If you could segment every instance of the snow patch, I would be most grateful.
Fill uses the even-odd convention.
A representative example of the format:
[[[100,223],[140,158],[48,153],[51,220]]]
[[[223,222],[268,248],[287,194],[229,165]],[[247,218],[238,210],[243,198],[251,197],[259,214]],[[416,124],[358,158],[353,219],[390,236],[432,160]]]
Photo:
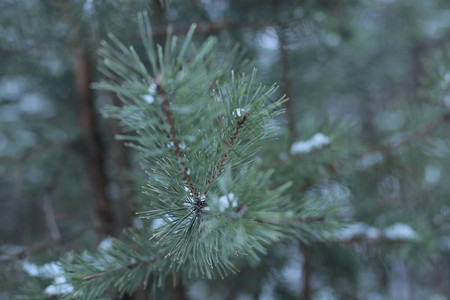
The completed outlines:
[[[417,240],[419,237],[416,231],[415,231],[408,225],[404,223],[399,223],[392,225],[384,230],[384,236],[389,239],[396,240]]]
[[[340,240],[350,240],[354,238],[361,237],[367,238],[370,239],[374,239],[378,238],[381,234],[380,230],[374,227],[361,222],[351,224],[337,233],[337,238]]]
[[[148,91],[148,93],[144,95],[143,96],[144,101],[150,104],[154,103],[157,89],[157,87],[156,83],[152,83],[149,88]]]
[[[277,33],[275,28],[271,27],[266,27],[264,31],[257,34],[257,41],[260,46],[264,49],[274,51],[278,49],[279,47],[278,42],[278,38]]]
[[[377,228],[361,222],[357,222],[349,225],[345,228],[337,232],[336,237],[337,239],[342,241],[351,240],[355,238],[376,239],[383,237],[387,239],[394,240],[417,240],[419,236],[409,225],[402,223],[397,223],[383,230],[383,232]]]
[[[31,276],[38,276],[46,278],[53,278],[53,282],[51,285],[47,286],[44,292],[49,295],[61,295],[66,294],[73,291],[73,286],[68,283],[67,279],[64,275],[64,270],[54,262],[52,262],[39,266],[30,262],[27,260],[22,261],[22,266],[23,270]]]
[[[180,142],[178,145],[181,150],[184,150],[186,148],[186,144],[184,142]],[[174,147],[174,143],[172,142],[168,143],[167,146],[166,144],[167,148],[172,148]]]
[[[22,267],[25,272],[29,275],[31,276],[35,276],[39,275],[39,273],[40,267],[35,264],[31,263],[27,261],[23,261],[22,263]]]
[[[384,157],[382,153],[380,152],[371,152],[363,155],[359,161],[357,163],[357,167],[362,170],[364,170],[369,168],[383,161]]]
[[[236,109],[232,112],[232,113],[234,117],[240,117],[245,115],[246,111],[246,110],[242,108],[238,108]]]
[[[154,220],[153,221],[153,222],[151,226],[152,229],[155,230],[165,225],[166,223],[162,218],[158,218]]]
[[[72,292],[74,288],[71,284],[67,283],[67,279],[63,276],[58,276],[54,278],[54,284],[48,285],[44,291],[44,292],[49,295],[63,295]]]
[[[22,266],[23,270],[29,274],[31,276],[41,276],[47,278],[53,278],[56,274],[60,274],[64,272],[62,268],[58,266],[55,262],[52,262],[39,266],[30,262],[26,260],[22,262]]]
[[[226,211],[224,210],[230,207],[231,204],[231,207],[237,207],[238,205],[238,201],[237,203],[238,198],[236,196],[236,199],[234,193],[228,193],[228,195],[224,195],[220,197],[219,198],[219,209],[221,212]]]
[[[331,141],[329,137],[321,133],[316,133],[315,135],[308,140],[304,141],[294,142],[291,147],[290,151],[292,155],[307,153],[311,152],[314,149],[319,149],[330,144]]]
[[[108,238],[103,239],[98,246],[98,249],[102,251],[107,251],[107,250],[112,248],[113,245],[112,242],[111,238],[107,237]]]
[[[425,169],[424,179],[427,184],[432,185],[438,183],[441,177],[441,170],[438,166],[432,165],[427,165]]]

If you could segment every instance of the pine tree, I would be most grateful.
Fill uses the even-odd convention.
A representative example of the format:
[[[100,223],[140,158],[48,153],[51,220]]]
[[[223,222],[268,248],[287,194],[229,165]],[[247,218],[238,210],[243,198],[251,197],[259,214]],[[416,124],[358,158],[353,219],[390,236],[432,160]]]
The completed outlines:
[[[0,298],[163,299],[447,299],[450,292],[445,280],[450,274],[448,255],[448,156],[449,86],[448,31],[448,2],[439,0],[347,1],[292,1],[288,0],[210,1],[26,1],[0,1],[0,75],[0,200]],[[147,17],[135,13],[148,9],[153,29]],[[265,86],[259,82],[281,84]],[[226,46],[240,41],[241,46]]]
[[[151,283],[154,288],[163,286],[168,276],[184,281],[194,278],[222,278],[238,271],[238,256],[250,264],[258,262],[270,246],[283,240],[297,238],[305,241],[324,237],[339,224],[339,203],[310,196],[303,199],[291,199],[286,192],[291,183],[272,187],[272,170],[263,170],[259,149],[274,138],[274,120],[281,111],[280,106],[285,99],[273,100],[276,86],[267,87],[259,83],[256,72],[242,56],[239,47],[234,47],[225,54],[219,55],[213,37],[197,47],[191,40],[195,27],[191,27],[183,43],[169,33],[164,47],[152,43],[152,31],[147,15],[139,15],[143,46],[148,62],[144,62],[133,47],[128,48],[112,35],[110,43],[104,42],[99,54],[102,60],[100,70],[108,79],[96,84],[97,88],[116,93],[123,105],[108,108],[108,116],[119,119],[128,134],[118,138],[130,141],[129,146],[140,152],[141,166],[149,178],[144,190],[149,198],[142,204],[146,209],[138,214],[152,222],[152,228],[129,229],[122,240],[113,239],[110,246],[95,253],[71,254],[64,260],[63,267],[75,289],[67,296],[79,299],[92,299],[103,294],[108,289],[116,289],[122,294],[132,294],[143,284]]]

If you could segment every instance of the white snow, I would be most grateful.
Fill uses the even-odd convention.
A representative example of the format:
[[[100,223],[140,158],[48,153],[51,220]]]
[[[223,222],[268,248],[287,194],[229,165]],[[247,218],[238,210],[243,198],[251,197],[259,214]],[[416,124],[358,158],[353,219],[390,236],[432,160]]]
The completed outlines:
[[[278,44],[278,38],[277,33],[275,28],[271,27],[266,27],[264,31],[257,34],[257,41],[260,46],[264,49],[273,51],[278,49],[279,45]]]
[[[180,142],[179,144],[179,148],[182,150],[184,150],[186,148],[186,144],[184,142]],[[166,144],[167,148],[172,148],[174,147],[174,143],[172,142],[168,143],[167,146]]]
[[[292,144],[291,149],[290,151],[292,155],[307,153],[311,152],[314,149],[319,149],[325,146],[330,144],[330,138],[327,136],[319,132],[320,133],[317,133],[308,140],[295,142]]]
[[[53,278],[53,283],[45,288],[45,293],[49,295],[59,295],[68,293],[73,291],[73,286],[68,283],[66,278],[63,274],[65,271],[54,262],[52,262],[39,266],[30,262],[26,260],[22,262],[22,266],[23,270],[31,276],[40,276],[46,278]]]
[[[161,218],[158,218],[154,220],[151,227],[153,230],[157,229],[161,227],[167,223]]]
[[[31,276],[41,276],[47,278],[51,278],[55,276],[55,274],[59,274],[63,273],[63,269],[60,267],[54,262],[52,262],[39,266],[30,262],[27,260],[23,261],[22,262],[22,266],[23,270],[29,274]]]
[[[160,218],[154,219],[152,224],[151,227],[154,230],[159,228],[165,225],[169,222],[169,223],[174,221],[175,219],[168,214],[166,214],[165,213],[164,218]]]
[[[363,155],[361,159],[357,162],[357,166],[358,168],[363,170],[371,167],[383,161],[384,157],[382,153],[380,152],[371,152]]]
[[[112,240],[108,237],[104,239],[103,239],[98,246],[98,249],[102,251],[105,251],[112,248],[113,244],[112,245]]]
[[[86,0],[83,6],[83,11],[86,15],[90,16],[93,13],[94,9],[94,5],[93,0]]]
[[[407,224],[398,222],[393,225],[392,225],[384,230],[384,236],[389,239],[396,240],[417,240],[419,236],[418,235],[416,231],[415,231],[408,225]]]
[[[33,276],[37,276],[39,273],[40,267],[35,264],[31,263],[27,261],[23,261],[22,263],[22,267],[25,272],[29,274],[27,275]]]
[[[337,238],[340,240],[350,240],[357,237],[364,237],[370,239],[375,239],[379,237],[381,233],[380,230],[374,227],[361,222],[351,224],[337,233]]]
[[[337,240],[344,241],[351,240],[355,238],[363,238],[371,240],[377,239],[383,237],[390,240],[417,240],[420,236],[409,225],[402,223],[396,223],[386,228],[382,231],[377,228],[361,222],[357,222],[349,225],[345,228],[337,232],[336,236]]]
[[[242,116],[246,113],[246,110],[242,108],[238,108],[236,109],[232,112],[233,116],[237,117],[241,117]]]
[[[371,226],[368,228],[367,229],[365,234],[367,238],[372,239],[376,239],[381,236],[381,231],[377,228]]]
[[[438,183],[441,177],[441,170],[438,166],[432,165],[427,165],[425,169],[424,179],[426,183],[432,185]]]
[[[46,287],[45,291],[44,292],[49,295],[63,295],[73,291],[73,286],[68,283],[67,284],[67,279],[63,276],[58,276],[54,278],[54,283]]]
[[[220,197],[219,198],[219,209],[221,212],[225,211],[225,209],[229,208],[231,203],[231,207],[237,207],[238,205],[238,201],[237,203],[238,198],[236,196],[236,199],[234,193],[228,193],[228,195],[224,195]]]
[[[144,101],[145,101],[150,104],[154,103],[155,99],[156,92],[157,88],[157,85],[154,83],[152,83],[149,88],[148,91],[148,93],[144,95],[143,96]]]

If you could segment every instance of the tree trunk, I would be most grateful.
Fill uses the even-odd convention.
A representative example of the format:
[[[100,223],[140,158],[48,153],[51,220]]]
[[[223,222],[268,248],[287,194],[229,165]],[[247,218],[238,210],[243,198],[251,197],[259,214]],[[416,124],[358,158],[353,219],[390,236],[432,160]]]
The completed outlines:
[[[76,86],[78,94],[78,99],[80,123],[86,160],[87,175],[91,190],[92,197],[95,204],[96,216],[98,222],[99,232],[109,235],[114,235],[116,231],[113,211],[110,200],[106,193],[107,181],[107,177],[104,170],[105,158],[104,148],[98,126],[97,114],[95,110],[95,99],[94,92],[91,88],[94,75],[94,67],[91,56],[82,48],[76,49],[76,59],[75,72]]]

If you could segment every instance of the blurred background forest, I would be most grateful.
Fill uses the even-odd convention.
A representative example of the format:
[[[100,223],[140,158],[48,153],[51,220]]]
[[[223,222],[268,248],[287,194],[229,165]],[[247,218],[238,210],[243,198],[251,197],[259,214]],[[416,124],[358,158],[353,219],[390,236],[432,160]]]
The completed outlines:
[[[363,299],[450,299],[450,186],[447,181],[450,176],[450,47],[450,2],[443,0],[208,0],[168,1],[118,0],[114,1],[86,0],[48,1],[0,0],[0,299],[10,299],[33,274],[30,267],[57,260],[70,250],[95,249],[107,235],[119,236],[124,227],[142,225],[134,216],[145,196],[140,192],[146,178],[140,168],[135,153],[113,137],[121,133],[118,122],[101,117],[104,106],[118,102],[114,95],[92,90],[90,85],[99,79],[96,69],[96,50],[110,31],[126,44],[139,44],[136,13],[148,9],[156,41],[163,43],[169,25],[181,36],[193,22],[198,24],[195,39],[201,41],[210,35],[217,36],[222,49],[237,42],[254,62],[265,82],[278,82],[282,93],[289,97],[280,129],[284,137],[264,150],[264,163],[276,169],[276,181],[283,183],[288,178],[295,178],[293,194],[320,193],[326,196],[344,198],[347,203],[349,226],[337,232],[332,241],[300,246],[295,242],[273,250],[258,268],[243,270],[241,275],[222,281],[210,282],[199,280],[169,292],[169,299]],[[321,137],[318,132],[330,137],[331,142],[307,151],[299,144],[291,149],[292,143]],[[47,292],[42,297],[57,297]]]

